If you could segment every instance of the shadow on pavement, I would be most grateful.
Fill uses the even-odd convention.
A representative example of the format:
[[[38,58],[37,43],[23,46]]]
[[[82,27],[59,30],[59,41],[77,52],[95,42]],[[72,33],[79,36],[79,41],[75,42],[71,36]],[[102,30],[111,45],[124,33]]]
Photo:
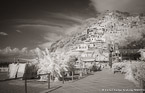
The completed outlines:
[[[45,90],[39,93],[48,93],[58,89],[62,87],[63,86],[57,86],[53,87],[49,88],[51,89]]]

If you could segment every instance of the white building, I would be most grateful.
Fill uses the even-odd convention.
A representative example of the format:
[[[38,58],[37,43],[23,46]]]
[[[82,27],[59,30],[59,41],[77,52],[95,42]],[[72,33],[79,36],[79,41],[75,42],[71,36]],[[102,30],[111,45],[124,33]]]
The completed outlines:
[[[79,43],[81,44],[77,44],[76,47],[76,51],[87,51],[88,49],[88,44],[84,43]]]

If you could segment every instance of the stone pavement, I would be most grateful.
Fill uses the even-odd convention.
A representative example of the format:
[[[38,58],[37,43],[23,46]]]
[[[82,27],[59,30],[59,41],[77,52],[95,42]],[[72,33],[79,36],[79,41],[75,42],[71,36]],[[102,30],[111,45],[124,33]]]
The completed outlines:
[[[71,83],[65,84],[60,88],[56,90],[50,92],[53,93],[141,93],[134,90],[137,89],[138,89],[133,83],[125,79],[124,80],[124,75],[120,73],[113,74],[110,69],[106,69],[104,70],[99,72],[95,72],[94,75],[91,75],[87,77],[77,81]],[[47,93],[49,92],[44,92]]]

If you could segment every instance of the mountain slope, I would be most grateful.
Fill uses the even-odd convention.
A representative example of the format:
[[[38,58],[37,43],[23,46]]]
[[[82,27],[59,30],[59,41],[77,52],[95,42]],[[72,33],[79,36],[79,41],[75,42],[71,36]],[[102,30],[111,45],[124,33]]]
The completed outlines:
[[[89,38],[89,41],[91,37],[96,38],[99,34],[99,38],[104,39],[106,43],[110,43],[111,42],[120,44],[118,45],[121,46],[126,46],[126,45],[131,43],[132,42],[140,40],[140,39],[144,37],[141,35],[145,33],[145,16],[136,15],[132,15],[128,13],[124,12],[117,11],[113,11],[111,12],[106,12],[99,15],[99,16],[95,18],[91,18],[84,21],[81,26],[75,33],[70,36],[68,36],[58,41],[53,44],[52,45],[50,49],[51,49],[51,52],[55,52],[60,50],[66,52],[71,50],[71,47],[76,45],[77,44],[81,43],[85,41]],[[94,35],[88,35],[88,31],[91,32],[91,31],[96,34]],[[102,33],[102,35],[100,34],[97,33]],[[89,42],[91,42],[90,40]]]

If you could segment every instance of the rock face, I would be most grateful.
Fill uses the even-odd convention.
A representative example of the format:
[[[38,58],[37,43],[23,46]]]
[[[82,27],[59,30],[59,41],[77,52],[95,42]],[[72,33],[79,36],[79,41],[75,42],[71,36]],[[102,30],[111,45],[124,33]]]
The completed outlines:
[[[51,48],[51,52],[64,51],[62,52],[75,51],[83,51],[97,49],[107,49],[108,46],[107,45],[111,43],[113,44],[117,44],[120,46],[124,46],[130,43],[131,42],[139,40],[143,37],[143,35],[145,32],[145,16],[137,15],[130,15],[129,13],[117,11],[112,11],[114,12],[107,12],[103,13],[97,17],[88,19],[84,22],[83,22],[81,27],[78,30],[78,31],[70,36],[68,36],[52,44]]]

